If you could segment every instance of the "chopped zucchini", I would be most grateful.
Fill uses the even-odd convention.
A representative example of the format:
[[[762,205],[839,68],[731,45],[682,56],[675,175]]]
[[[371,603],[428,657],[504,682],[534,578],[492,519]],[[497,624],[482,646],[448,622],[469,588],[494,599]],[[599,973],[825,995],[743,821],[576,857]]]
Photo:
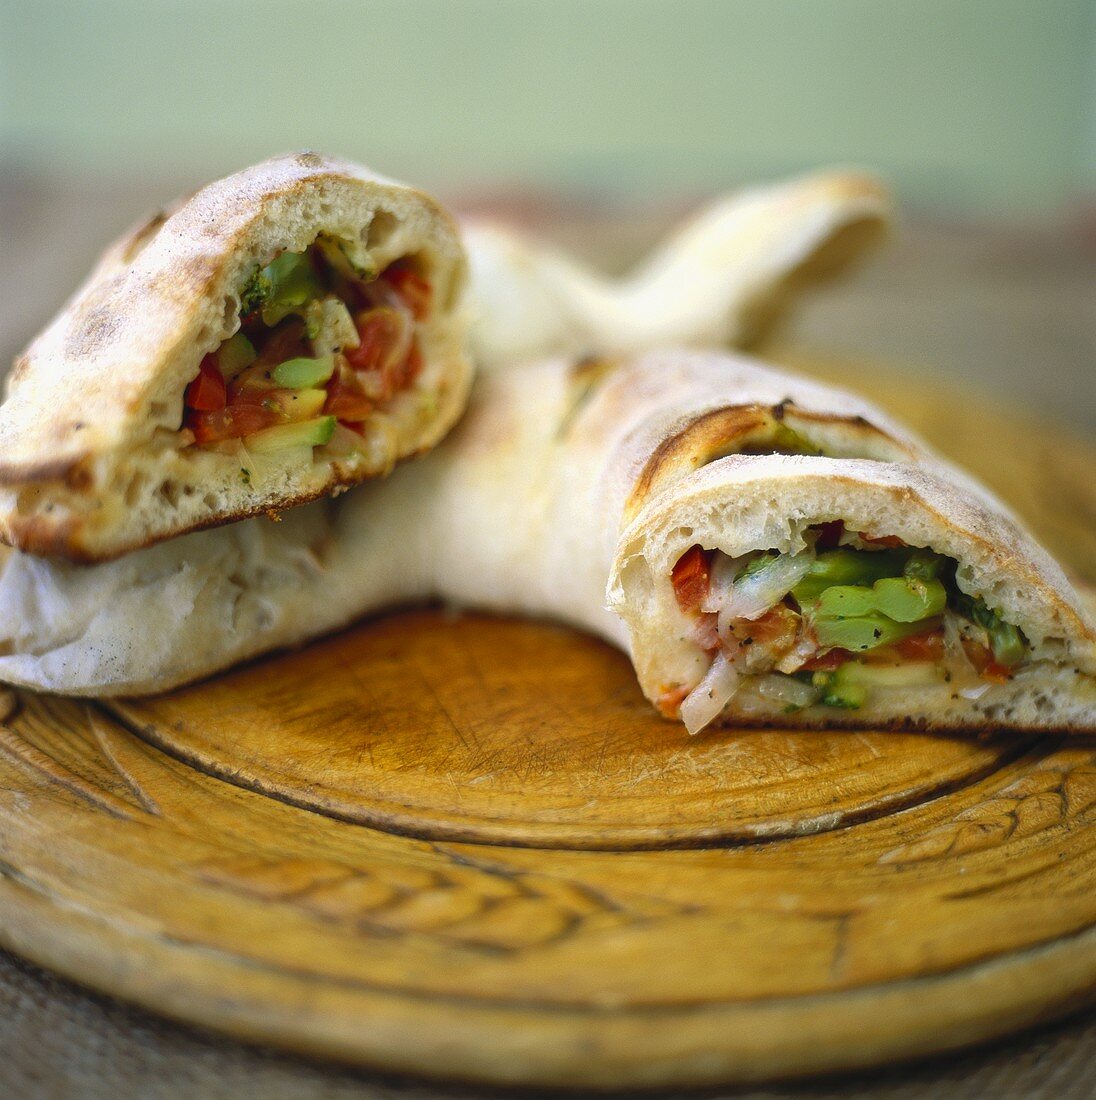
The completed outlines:
[[[230,381],[253,363],[257,357],[256,352],[251,342],[243,333],[238,332],[222,344],[217,353],[218,365],[226,381]]]
[[[286,360],[274,367],[272,374],[273,380],[277,385],[293,389],[314,388],[330,379],[334,371],[335,364],[333,354],[317,358],[295,358]]]
[[[337,420],[333,415],[277,426],[260,431],[246,437],[244,443],[248,450],[261,454],[271,453],[290,448],[309,446],[313,447],[324,445],[330,441],[335,430]]]

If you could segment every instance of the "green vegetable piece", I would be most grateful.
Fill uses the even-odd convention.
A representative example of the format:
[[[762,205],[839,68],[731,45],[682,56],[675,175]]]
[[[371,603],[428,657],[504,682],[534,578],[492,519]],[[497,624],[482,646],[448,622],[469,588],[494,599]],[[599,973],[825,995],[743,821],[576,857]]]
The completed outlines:
[[[222,373],[226,380],[230,380],[252,364],[257,357],[254,347],[246,336],[238,332],[223,343],[217,352],[218,364]]]
[[[299,310],[310,301],[323,293],[308,257],[302,253],[285,252],[253,275],[245,287],[242,297],[242,312],[247,313],[261,306],[263,323],[272,327],[291,313]]]
[[[903,549],[874,551],[861,551],[844,548],[838,548],[818,555],[812,564],[810,572],[793,588],[792,594],[802,607],[813,602],[827,589],[835,585],[870,585],[882,577],[901,575],[903,567],[909,556],[909,551]]]
[[[244,443],[248,450],[261,454],[276,452],[284,449],[308,446],[314,447],[324,445],[331,441],[336,425],[336,419],[333,415],[314,419],[280,425],[260,431],[246,437]]]
[[[334,356],[329,355],[318,358],[295,358],[283,361],[274,368],[272,374],[274,382],[283,387],[294,389],[302,389],[316,387],[330,379],[334,371]]]
[[[899,641],[907,637],[924,632],[926,628],[926,620],[909,623],[898,622],[878,613],[847,618],[836,618],[818,617],[812,619],[812,625],[819,644],[826,648],[837,647],[856,652],[862,652]]]
[[[1013,625],[1006,622],[979,597],[973,597],[957,590],[952,593],[951,603],[955,610],[986,630],[996,662],[1006,667],[1012,667],[1024,660],[1027,654],[1027,643],[1021,631]]]
[[[943,584],[937,580],[925,580],[915,576],[907,576],[900,578],[883,578],[875,583],[872,590],[874,594],[878,611],[893,620],[904,623],[914,623],[941,614],[946,606],[947,594]]]
[[[271,284],[263,269],[256,266],[249,277],[241,293],[241,316],[245,316],[260,308],[271,292]]]
[[[998,664],[1011,668],[1020,663],[1025,659],[1027,652],[1027,645],[1020,630],[1011,624],[999,620],[998,625],[988,631],[994,657]]]
[[[777,422],[768,438],[749,443],[744,446],[737,445],[717,452],[710,457],[709,462],[733,454],[763,454],[808,455],[817,456],[824,453],[798,431],[781,422]]]
[[[998,630],[990,632],[990,640],[995,659],[999,665],[1011,668],[1021,663],[1027,655],[1027,645],[1023,638],[1022,633],[1014,626],[1003,622]]]
[[[823,591],[809,611],[812,615],[829,618],[848,618],[873,614],[878,611],[877,597],[874,588],[854,585],[833,585]]]
[[[339,274],[346,278],[353,278],[365,281],[373,280],[378,273],[375,266],[362,263],[352,257],[347,242],[322,235],[314,243],[328,264]]]
[[[777,424],[773,434],[771,448],[774,453],[793,455],[821,455],[823,452],[798,431],[781,422]]]
[[[948,559],[927,549],[916,549],[910,556],[903,569],[904,575],[908,577],[914,577],[925,580],[938,579],[944,574],[949,563]]]
[[[845,671],[851,667],[849,663],[832,672],[815,672],[812,683],[823,692],[818,702],[828,706],[849,709],[858,709],[867,699],[869,689],[857,682]]]

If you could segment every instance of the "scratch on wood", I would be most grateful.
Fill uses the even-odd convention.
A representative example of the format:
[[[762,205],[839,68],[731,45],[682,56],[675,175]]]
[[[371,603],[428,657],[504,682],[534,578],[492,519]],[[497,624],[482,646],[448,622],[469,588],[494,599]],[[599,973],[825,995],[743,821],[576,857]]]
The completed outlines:
[[[845,913],[836,918],[835,927],[835,941],[829,969],[829,976],[832,981],[840,981],[844,976],[847,958],[850,925],[853,914]]]

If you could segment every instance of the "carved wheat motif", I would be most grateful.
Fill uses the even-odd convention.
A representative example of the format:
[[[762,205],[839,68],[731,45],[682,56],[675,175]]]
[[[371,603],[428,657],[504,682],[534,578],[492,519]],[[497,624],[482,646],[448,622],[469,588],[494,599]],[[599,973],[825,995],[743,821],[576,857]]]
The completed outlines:
[[[77,708],[65,701],[51,701],[38,697],[21,698],[16,692],[4,691],[0,693],[0,751],[15,765],[34,772],[117,818],[130,819],[140,812],[159,813],[156,804],[120,764],[117,752],[110,747],[115,734],[98,721],[90,708]],[[57,707],[73,708],[71,715],[65,714],[66,724],[83,747],[96,747],[91,760],[101,762],[107,771],[120,778],[122,794],[94,780],[96,768],[85,755],[75,754],[69,759],[64,743],[56,744],[51,739],[34,735],[37,729],[51,730],[58,724],[51,710]]]
[[[1006,786],[993,797],[956,815],[952,820],[931,830],[915,840],[888,851],[878,861],[884,864],[899,864],[932,861],[991,849],[1016,838],[1028,837],[1060,825],[1070,818],[1076,818],[1096,805],[1096,756],[1087,756],[1070,763],[1067,758],[1056,765],[1038,769]]]
[[[434,936],[464,947],[496,953],[513,952],[555,943],[581,930],[617,926],[663,914],[667,906],[619,905],[576,883],[537,874],[507,874],[459,863],[429,869],[405,863],[376,862],[364,869],[326,860],[265,858],[244,856],[212,859],[195,867],[200,879],[244,896],[292,905],[321,920],[375,933],[416,933]]]

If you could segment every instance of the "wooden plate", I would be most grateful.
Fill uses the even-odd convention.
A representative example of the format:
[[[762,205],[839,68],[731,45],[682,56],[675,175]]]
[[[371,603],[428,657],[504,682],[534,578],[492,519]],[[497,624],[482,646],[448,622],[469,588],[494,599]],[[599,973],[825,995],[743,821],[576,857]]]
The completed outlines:
[[[421,610],[383,618],[299,652],[265,659],[217,680],[156,699],[100,705],[19,693],[0,702],[0,942],[81,981],[174,1016],[242,1036],[389,1069],[490,1082],[625,1087],[744,1081],[870,1064],[959,1046],[1062,1013],[1096,996],[1096,744],[1053,737],[954,738],[890,733],[723,732],[693,739],[649,713],[624,657],[590,639],[547,625]],[[892,386],[891,403],[1006,492],[1066,560],[1094,577],[1092,451],[977,405],[961,427]]]

